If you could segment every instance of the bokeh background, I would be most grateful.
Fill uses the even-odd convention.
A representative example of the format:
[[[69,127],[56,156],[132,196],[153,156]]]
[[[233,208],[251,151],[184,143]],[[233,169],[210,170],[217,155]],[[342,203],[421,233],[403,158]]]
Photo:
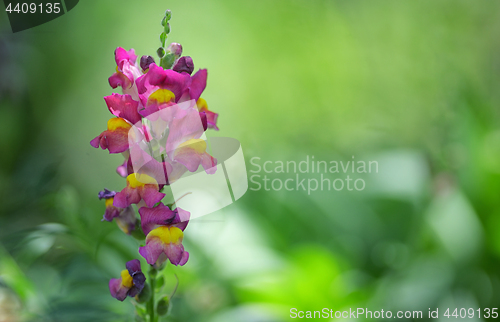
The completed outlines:
[[[106,80],[115,70],[113,51],[116,47],[135,48],[137,55],[154,55],[159,43],[160,21],[166,8],[173,10],[171,41],[180,42],[199,68],[208,68],[208,86],[204,94],[211,110],[218,111],[220,132],[209,134],[240,139],[250,171],[250,158],[299,162],[314,155],[316,160],[377,160],[379,172],[365,175],[366,190],[358,191],[248,191],[239,201],[215,213],[192,221],[185,233],[185,244],[192,257],[185,267],[168,267],[165,272],[169,293],[175,286],[175,273],[180,281],[168,321],[233,322],[288,321],[290,307],[301,310],[340,309],[364,307],[374,310],[423,310],[425,315],[428,309],[497,307],[500,303],[500,75],[500,2],[446,1],[231,1],[109,1],[81,1],[69,14],[36,28],[12,35],[5,12],[0,17],[0,321],[131,321],[134,309],[130,301],[118,302],[109,295],[107,280],[118,275],[126,261],[137,257],[138,242],[121,233],[113,223],[100,222],[105,205],[96,198],[99,189],[121,190],[125,181],[114,172],[122,157],[92,148],[88,142],[103,130],[110,115],[102,98],[113,93]],[[271,173],[268,177],[285,179],[295,175]]]

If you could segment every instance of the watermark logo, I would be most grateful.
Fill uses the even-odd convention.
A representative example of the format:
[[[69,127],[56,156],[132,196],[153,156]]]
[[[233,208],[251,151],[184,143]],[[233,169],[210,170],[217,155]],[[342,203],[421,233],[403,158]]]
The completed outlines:
[[[79,0],[34,0],[20,1],[4,0],[5,10],[7,13],[12,30],[14,33],[35,27],[55,19],[63,15],[73,9],[78,4]]]
[[[248,188],[248,181],[244,156],[240,142],[234,138],[222,137],[207,138],[205,134],[206,127],[196,108],[196,102],[192,100],[173,105],[146,116],[143,120],[132,126],[128,133],[129,154],[127,165],[129,172],[144,174],[155,179],[159,185],[169,185],[177,206],[190,211],[192,218],[197,218],[221,209],[231,204],[243,196]]]
[[[366,187],[366,182],[362,175],[373,173],[378,173],[378,162],[373,160],[368,161],[364,160],[357,160],[353,155],[351,160],[315,160],[315,157],[307,155],[305,159],[300,161],[293,160],[281,161],[272,161],[268,160],[264,161],[259,157],[253,157],[250,161],[251,166],[250,173],[250,190],[255,191],[263,190],[268,191],[274,190],[275,191],[285,190],[290,191],[306,191],[308,195],[317,191],[363,191]]]

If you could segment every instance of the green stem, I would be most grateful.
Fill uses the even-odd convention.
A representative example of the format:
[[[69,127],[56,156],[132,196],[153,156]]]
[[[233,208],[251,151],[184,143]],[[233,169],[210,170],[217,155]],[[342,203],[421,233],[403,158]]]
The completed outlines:
[[[151,322],[155,322],[157,321],[155,315],[155,288],[156,278],[157,272],[155,268],[151,268],[149,275],[150,279],[151,293],[151,297],[149,302],[148,303],[147,308],[150,319],[148,320]]]

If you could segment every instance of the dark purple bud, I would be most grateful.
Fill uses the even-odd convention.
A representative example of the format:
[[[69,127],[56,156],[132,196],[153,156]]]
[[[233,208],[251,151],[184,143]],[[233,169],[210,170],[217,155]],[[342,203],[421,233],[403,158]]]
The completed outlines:
[[[150,64],[155,63],[154,58],[151,56],[149,56],[145,55],[141,57],[140,64],[141,69],[144,71],[148,69]]]
[[[99,192],[98,194],[99,200],[104,199],[102,198],[108,199],[113,197],[117,194],[116,193],[115,191],[111,191],[107,189],[103,189],[105,190]]]
[[[188,56],[184,56],[180,58],[179,58],[175,64],[172,69],[178,73],[185,72],[191,75],[194,69],[194,64],[192,58]]]

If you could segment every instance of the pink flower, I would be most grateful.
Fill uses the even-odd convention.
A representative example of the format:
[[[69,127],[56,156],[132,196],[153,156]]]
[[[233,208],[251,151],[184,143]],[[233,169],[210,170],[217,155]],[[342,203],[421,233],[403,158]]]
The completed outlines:
[[[127,51],[119,46],[115,51],[115,60],[117,65],[116,72],[108,79],[111,87],[114,88],[121,86],[123,90],[123,94],[130,94],[134,100],[138,100],[137,89],[134,81],[142,75],[140,67],[136,63],[137,55],[136,57],[134,49]]]
[[[174,265],[184,265],[187,261],[189,257],[189,253],[185,251],[182,244],[183,236],[183,232],[189,221],[190,213],[180,208],[172,210],[167,206],[160,203],[157,207],[151,208],[147,208],[143,207],[138,210],[141,216],[141,225],[146,236],[146,245],[139,248],[139,252],[146,260],[149,264],[159,268],[167,259]]]
[[[113,206],[120,208],[125,208],[133,204],[138,204],[142,199],[146,203],[147,207],[153,207],[154,205],[162,200],[165,194],[159,192],[159,185],[155,179],[145,174],[139,174],[133,173],[127,176],[127,186],[120,192],[115,195],[114,198]]]

